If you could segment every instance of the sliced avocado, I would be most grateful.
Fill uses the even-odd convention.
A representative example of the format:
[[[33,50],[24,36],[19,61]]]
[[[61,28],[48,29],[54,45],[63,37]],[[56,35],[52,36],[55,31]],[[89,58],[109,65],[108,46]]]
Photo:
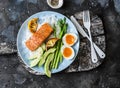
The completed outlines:
[[[30,55],[29,59],[32,60],[37,58],[37,55],[35,54],[31,54],[33,55]]]
[[[39,57],[35,59],[30,62],[30,67],[33,67],[37,65],[42,57]]]
[[[31,54],[29,58],[30,60],[35,59],[39,57],[43,54],[44,51],[43,51],[42,47],[40,47],[35,51],[31,52]]]
[[[52,54],[49,54],[46,61],[44,66],[45,74],[49,77],[51,77],[51,71],[49,70],[50,64],[50,63],[54,58],[54,53],[50,53]]]
[[[43,60],[41,59],[44,59],[44,53],[41,57],[41,58],[38,64],[38,67],[43,66],[40,64],[44,63],[42,62]]]
[[[45,62],[45,61],[49,54],[55,52],[56,48],[51,48],[43,54],[43,58],[41,58],[38,66],[42,66]]]
[[[41,46],[44,52],[46,49],[45,43],[44,42]]]

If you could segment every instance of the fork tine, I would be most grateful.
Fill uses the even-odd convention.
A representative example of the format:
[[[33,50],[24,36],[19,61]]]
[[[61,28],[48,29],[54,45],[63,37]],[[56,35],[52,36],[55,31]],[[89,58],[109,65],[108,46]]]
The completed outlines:
[[[86,13],[87,15],[87,21],[90,22],[90,16],[89,11],[88,9]]]
[[[85,25],[83,26],[88,25],[90,26],[90,17],[89,10],[87,10],[83,12],[83,21],[87,24],[83,24]]]
[[[87,10],[83,12],[83,16],[85,16],[83,18],[84,22],[89,22],[90,21],[89,14],[89,10]]]
[[[86,18],[85,15],[86,11],[83,11],[83,22],[86,22]]]
[[[87,15],[85,10],[83,13],[83,21],[86,22],[87,22]]]

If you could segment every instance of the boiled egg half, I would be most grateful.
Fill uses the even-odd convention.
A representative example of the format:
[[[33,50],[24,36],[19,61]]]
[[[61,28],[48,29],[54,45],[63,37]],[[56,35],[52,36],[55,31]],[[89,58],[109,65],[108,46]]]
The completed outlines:
[[[69,46],[63,45],[61,49],[62,54],[65,59],[70,60],[68,59],[73,59],[73,58],[75,55],[74,49],[73,48]]]
[[[67,33],[63,36],[62,40],[64,44],[64,45],[68,46],[72,46],[76,43],[78,38],[77,39],[77,35],[73,33]]]

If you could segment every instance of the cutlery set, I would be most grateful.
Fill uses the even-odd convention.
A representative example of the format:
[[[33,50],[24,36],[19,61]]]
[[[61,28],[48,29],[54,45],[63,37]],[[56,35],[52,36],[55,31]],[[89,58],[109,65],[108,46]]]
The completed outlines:
[[[88,9],[87,11],[83,11],[83,22],[84,26],[87,30],[88,32],[88,34],[86,33],[82,27],[77,21],[74,16],[71,16],[70,18],[72,22],[73,22],[76,27],[78,31],[82,36],[87,38],[90,42],[91,52],[91,59],[93,63],[97,63],[98,61],[97,53],[98,55],[101,59],[104,59],[105,57],[105,53],[92,41],[92,37],[90,29],[91,24],[90,19],[90,14]]]

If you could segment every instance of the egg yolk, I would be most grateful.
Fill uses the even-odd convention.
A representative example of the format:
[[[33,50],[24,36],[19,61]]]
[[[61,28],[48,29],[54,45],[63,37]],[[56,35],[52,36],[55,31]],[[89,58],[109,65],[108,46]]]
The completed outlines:
[[[69,44],[73,44],[75,40],[74,36],[70,35],[67,35],[66,38],[66,42]]]
[[[72,50],[70,48],[66,47],[65,49],[64,47],[63,53],[65,57],[68,57],[72,55]]]

